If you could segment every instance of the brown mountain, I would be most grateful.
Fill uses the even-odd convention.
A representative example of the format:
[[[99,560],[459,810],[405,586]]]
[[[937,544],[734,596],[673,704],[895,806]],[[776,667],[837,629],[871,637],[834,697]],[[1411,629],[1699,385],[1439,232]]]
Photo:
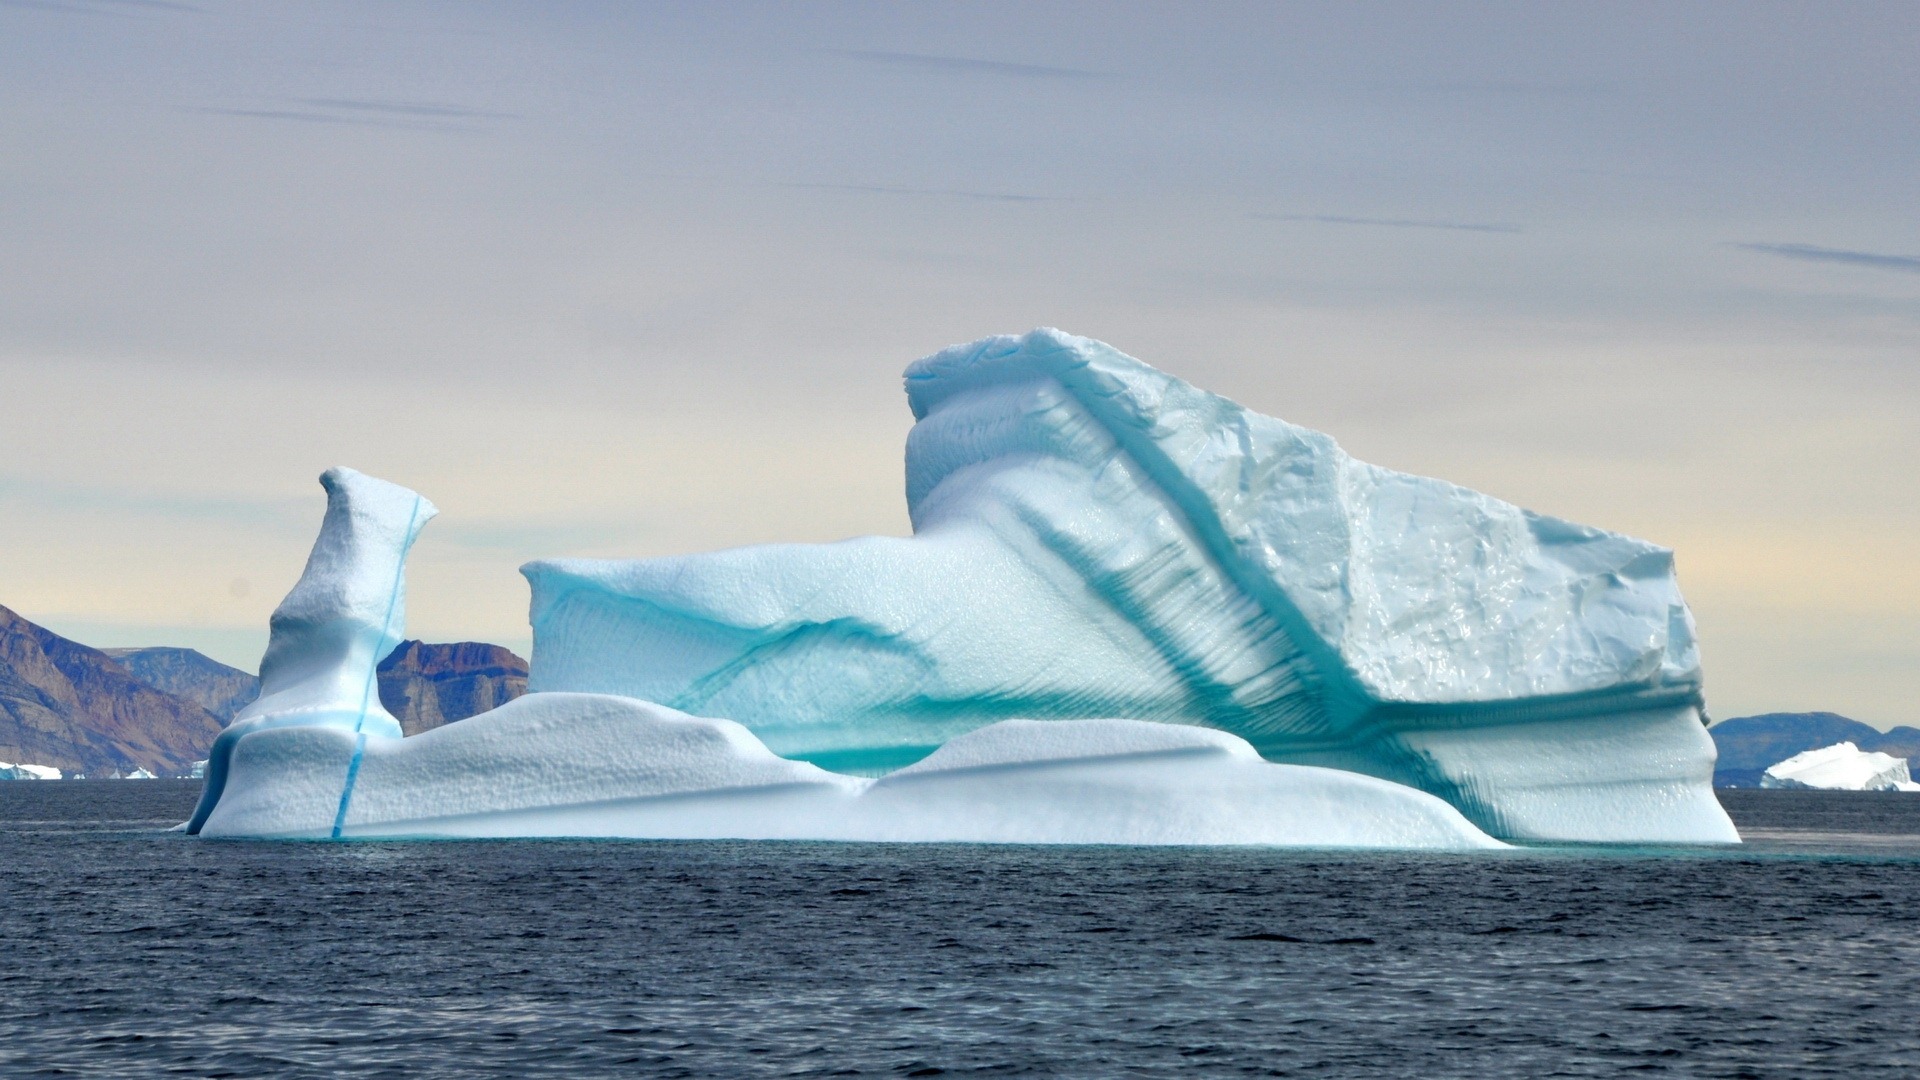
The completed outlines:
[[[528,663],[505,647],[479,642],[428,644],[410,639],[401,643],[378,667],[380,701],[400,723],[405,734],[412,735],[489,710],[526,692]]]
[[[194,762],[203,759],[222,727],[222,720],[196,703],[149,686],[107,654],[63,638],[0,606],[0,760],[47,765],[92,776],[126,774],[140,767],[158,776],[186,776]]]
[[[240,709],[253,702],[259,691],[259,677],[213,660],[193,649],[161,646],[138,648],[110,648],[99,650],[123,664],[136,678],[159,690],[195,702],[227,724]]]
[[[525,692],[528,666],[524,660],[501,646],[475,642],[433,645],[410,639],[397,647],[378,667],[378,686],[381,702],[399,721],[409,735],[484,712]],[[255,699],[259,686],[258,677],[219,663],[191,649],[172,647],[103,650],[152,687],[202,705],[225,722]]]
[[[0,761],[51,766],[91,776],[125,775],[140,767],[159,776],[183,776],[205,755],[222,727],[258,693],[258,678],[187,649],[167,647],[98,650],[70,641],[0,606]],[[486,711],[526,692],[528,664],[508,649],[485,643],[428,644],[411,640],[404,642],[378,666],[380,700],[411,735]]]

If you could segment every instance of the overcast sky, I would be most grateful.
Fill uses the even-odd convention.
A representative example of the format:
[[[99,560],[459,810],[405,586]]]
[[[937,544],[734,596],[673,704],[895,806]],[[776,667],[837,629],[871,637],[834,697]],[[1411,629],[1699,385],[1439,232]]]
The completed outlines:
[[[270,610],[298,575],[324,505],[316,474],[338,462],[417,488],[442,507],[410,563],[412,635],[528,646],[523,560],[555,555],[646,556],[762,541],[903,532],[901,368],[946,344],[1048,324],[1093,337],[1260,410],[1331,432],[1355,455],[1673,546],[1700,625],[1713,714],[1829,708],[1875,724],[1920,723],[1920,13],[1915,4],[890,4],[280,3],[0,0],[0,603],[92,645],[187,644],[253,670]]]

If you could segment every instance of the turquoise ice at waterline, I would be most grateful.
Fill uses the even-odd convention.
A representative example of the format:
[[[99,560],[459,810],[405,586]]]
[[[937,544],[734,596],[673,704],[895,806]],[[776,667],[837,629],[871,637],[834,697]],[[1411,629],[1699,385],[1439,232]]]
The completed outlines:
[[[305,576],[274,617],[260,700],[221,739],[190,832],[255,836],[625,836],[1469,848],[1514,841],[1729,843],[1739,837],[1710,791],[1712,761],[1693,626],[1666,548],[1540,515],[1460,487],[1356,462],[1327,436],[1249,411],[1092,340],[1043,329],[950,348],[910,366],[906,491],[915,534],[634,561],[559,560],[531,563],[534,692],[490,713],[404,740],[368,693],[372,668],[403,634],[405,551],[433,509],[414,492],[340,468],[324,476],[330,508]]]

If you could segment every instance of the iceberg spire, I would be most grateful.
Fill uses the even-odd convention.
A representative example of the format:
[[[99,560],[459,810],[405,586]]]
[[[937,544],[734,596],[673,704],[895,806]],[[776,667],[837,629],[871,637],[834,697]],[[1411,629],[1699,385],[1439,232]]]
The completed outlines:
[[[325,518],[301,578],[270,617],[270,641],[261,664],[261,695],[224,730],[208,758],[206,788],[186,831],[197,833],[220,799],[234,746],[247,735],[265,729],[296,726],[333,728],[351,732],[361,740],[402,738],[401,726],[379,703],[376,666],[405,638],[405,559],[420,530],[439,511],[415,491],[342,467],[334,467],[319,477],[329,499]],[[340,797],[343,812],[350,797],[354,770],[351,765]]]

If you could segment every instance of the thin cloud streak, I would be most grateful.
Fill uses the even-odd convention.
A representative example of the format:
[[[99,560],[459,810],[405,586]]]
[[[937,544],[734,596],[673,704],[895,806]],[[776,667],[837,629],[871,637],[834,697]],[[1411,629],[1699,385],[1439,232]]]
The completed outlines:
[[[144,11],[178,13],[203,14],[202,8],[169,0],[0,0],[0,7],[81,14],[126,16]]]
[[[778,186],[795,189],[832,190],[891,195],[944,197],[974,200],[1023,203],[1072,201],[1063,197],[1008,193],[937,189],[926,189],[872,185],[794,182],[778,184]]]
[[[326,98],[301,98],[282,106],[238,107],[202,107],[189,110],[206,114],[307,123],[423,131],[470,132],[482,130],[473,122],[509,118],[510,114],[430,102],[408,102]]]
[[[510,118],[512,114],[442,103],[426,102],[387,101],[363,99],[312,98],[301,99],[302,103],[321,109],[343,110],[349,113],[393,115],[456,119],[491,119]]]
[[[416,120],[412,121],[366,117],[356,117],[287,109],[260,109],[208,107],[191,110],[207,114],[257,119],[282,120],[316,124],[425,131],[470,131],[475,129],[462,125]]]
[[[1867,252],[1795,243],[1738,242],[1729,245],[1740,249],[1804,261],[1824,262],[1920,274],[1920,257]]]
[[[1334,215],[1317,215],[1254,213],[1250,217],[1262,220],[1363,226],[1446,230],[1488,233],[1517,234],[1525,231],[1521,225],[1506,223],[1487,223],[1453,222],[1411,219],[1374,218]]]
[[[1113,73],[1092,70],[1027,64],[928,54],[859,50],[825,50],[831,54],[852,59],[948,72],[991,74],[1028,78],[1071,79],[1103,79],[1116,77]]]

